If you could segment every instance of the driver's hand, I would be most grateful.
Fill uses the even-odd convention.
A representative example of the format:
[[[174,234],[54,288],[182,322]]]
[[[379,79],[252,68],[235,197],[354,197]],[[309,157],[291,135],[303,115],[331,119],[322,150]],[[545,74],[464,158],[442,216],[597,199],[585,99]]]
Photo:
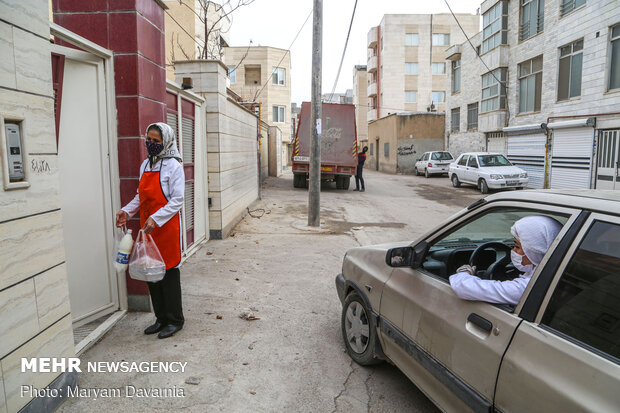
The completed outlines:
[[[463,265],[457,269],[457,273],[460,273],[465,272],[470,274],[471,275],[475,275],[476,273],[476,266],[464,265]]]

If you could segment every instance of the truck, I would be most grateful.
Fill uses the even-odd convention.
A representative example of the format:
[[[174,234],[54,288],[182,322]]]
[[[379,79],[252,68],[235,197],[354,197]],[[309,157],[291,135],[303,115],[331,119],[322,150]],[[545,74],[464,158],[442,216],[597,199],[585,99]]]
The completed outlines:
[[[343,104],[322,103],[322,115],[320,127],[321,131],[321,182],[336,182],[336,188],[345,190],[349,188],[351,176],[356,173],[357,163],[357,137],[355,115],[355,105]],[[303,102],[299,116],[299,122],[295,137],[292,154],[292,169],[294,176],[293,184],[295,188],[308,188],[308,182],[310,162],[312,123],[311,116],[311,102]]]

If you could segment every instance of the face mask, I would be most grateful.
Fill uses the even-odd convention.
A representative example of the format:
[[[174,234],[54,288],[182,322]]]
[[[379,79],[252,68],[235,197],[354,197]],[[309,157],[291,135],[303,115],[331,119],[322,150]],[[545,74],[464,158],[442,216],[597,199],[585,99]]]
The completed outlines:
[[[145,141],[147,150],[149,155],[151,156],[155,156],[159,154],[164,149],[164,145],[162,144],[156,143],[152,141]]]
[[[522,272],[526,272],[530,271],[533,267],[533,265],[525,265],[527,266],[522,265],[522,260],[524,256],[519,254],[513,250],[511,252],[511,260],[513,264],[518,270]]]

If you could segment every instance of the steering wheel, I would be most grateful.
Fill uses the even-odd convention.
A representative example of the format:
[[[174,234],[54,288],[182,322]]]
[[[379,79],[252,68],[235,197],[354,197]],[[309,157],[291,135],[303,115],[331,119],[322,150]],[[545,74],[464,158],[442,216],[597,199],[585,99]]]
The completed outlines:
[[[477,247],[471,255],[469,263],[470,266],[477,266],[479,260],[482,252],[489,249],[495,251],[496,259],[484,272],[483,274],[479,275],[482,278],[492,280],[497,278],[505,268],[507,264],[511,262],[511,256],[510,251],[513,249],[507,245],[500,242],[487,242]],[[505,254],[500,254],[502,252]]]

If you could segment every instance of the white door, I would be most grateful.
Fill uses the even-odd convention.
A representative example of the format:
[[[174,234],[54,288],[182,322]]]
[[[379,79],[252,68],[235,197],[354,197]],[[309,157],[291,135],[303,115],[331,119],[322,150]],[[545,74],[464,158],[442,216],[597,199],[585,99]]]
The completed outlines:
[[[74,323],[79,326],[119,309],[119,300],[116,273],[111,263],[112,257],[114,214],[112,207],[108,139],[104,68],[102,59],[88,53],[62,47],[54,46],[54,52],[65,55],[64,75],[59,133],[59,150],[61,203],[71,310]]]
[[[591,185],[591,162],[593,147],[593,138],[594,136],[592,127],[579,127],[575,128],[561,128],[553,130],[551,173],[551,178],[549,187],[553,189],[590,189]]]
[[[620,189],[620,130],[606,130],[599,131],[597,172],[596,189]]]
[[[487,152],[506,154],[506,138],[503,132],[495,132],[491,133],[487,133]]]
[[[546,135],[542,133],[532,133],[534,134],[514,135],[510,135],[506,138],[507,150],[507,157],[511,162],[528,173],[529,179],[528,188],[540,189],[544,187],[546,144]]]

